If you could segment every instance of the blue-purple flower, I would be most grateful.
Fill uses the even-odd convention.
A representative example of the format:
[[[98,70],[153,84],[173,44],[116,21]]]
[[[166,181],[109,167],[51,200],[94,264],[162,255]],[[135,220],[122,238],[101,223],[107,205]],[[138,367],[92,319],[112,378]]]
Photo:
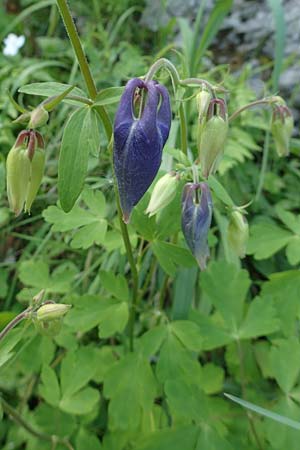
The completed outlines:
[[[212,199],[210,190],[207,184],[202,182],[203,183],[187,183],[184,188],[182,198],[182,230],[186,241],[192,253],[196,259],[202,271],[206,268],[206,262],[209,256],[209,249],[207,239],[212,217]],[[201,194],[199,201],[197,201],[196,192]]]
[[[168,137],[171,123],[171,111],[168,91],[164,86],[154,81],[144,81],[135,77],[127,83],[116,114],[114,126],[114,168],[117,181],[124,221],[128,223],[132,209],[144,195],[154,179],[160,167],[163,147]],[[137,89],[145,90],[147,94],[146,103],[140,118],[136,118],[134,114],[134,97]]]

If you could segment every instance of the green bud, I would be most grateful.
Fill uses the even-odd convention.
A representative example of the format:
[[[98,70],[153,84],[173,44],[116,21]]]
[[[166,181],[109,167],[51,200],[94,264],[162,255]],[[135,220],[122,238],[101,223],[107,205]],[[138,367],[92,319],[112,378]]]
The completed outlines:
[[[46,124],[48,120],[49,116],[49,115],[48,111],[42,106],[40,105],[30,113],[30,121],[28,127],[32,129],[35,129],[40,127]]]
[[[204,119],[205,119],[208,109],[211,99],[211,95],[208,91],[204,90],[203,90],[198,93],[196,97],[198,112],[198,119],[201,124]]]
[[[24,112],[13,121],[13,123],[24,124],[22,125],[27,125],[30,119],[31,115],[29,112]]]
[[[43,149],[37,148],[34,153],[33,159],[32,159],[30,167],[30,179],[27,192],[25,206],[25,212],[30,213],[31,207],[34,200],[36,196],[42,180],[44,172],[45,162],[45,153]]]
[[[228,131],[228,120],[225,102],[221,99],[211,99],[206,116],[206,117],[202,124],[199,123],[198,134],[198,144],[199,156],[203,177],[207,178],[211,174],[215,174],[223,155],[225,143]]]
[[[294,125],[294,121],[290,111],[288,107],[284,105],[276,105],[273,113],[271,129],[277,153],[279,157],[288,156],[289,154],[289,144],[290,140],[293,130]]]
[[[43,305],[37,310],[36,317],[38,321],[47,321],[47,322],[55,320],[60,319],[65,316],[65,315],[69,310],[71,307],[71,305],[67,304],[47,303]]]
[[[26,197],[30,176],[30,161],[28,157],[25,141],[28,136],[28,132],[23,130],[19,135],[14,145],[8,155],[6,163],[7,185],[8,198],[10,209],[17,215],[21,214]]]
[[[146,210],[146,212],[150,217],[154,215],[159,211],[165,207],[172,201],[176,194],[177,187],[179,180],[179,176],[174,173],[168,173],[159,179],[155,185],[151,195],[150,201]]]
[[[246,247],[249,236],[249,228],[248,223],[244,215],[239,211],[233,211],[231,214],[230,221],[228,227],[227,237],[229,246],[234,253],[241,258],[245,257]]]

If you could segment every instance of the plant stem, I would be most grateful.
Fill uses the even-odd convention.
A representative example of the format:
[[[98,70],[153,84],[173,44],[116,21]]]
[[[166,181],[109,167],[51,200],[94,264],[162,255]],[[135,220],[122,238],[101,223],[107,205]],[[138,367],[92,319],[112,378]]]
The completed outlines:
[[[266,132],[264,141],[263,154],[262,162],[261,167],[260,173],[259,180],[255,197],[255,201],[257,202],[259,200],[263,187],[265,175],[267,168],[269,151],[270,137],[270,131],[269,131],[271,124],[271,118],[269,128]]]
[[[17,324],[21,322],[21,321],[29,316],[32,310],[32,307],[30,307],[28,308],[18,315],[10,322],[8,324],[1,332],[0,335],[0,341],[8,334],[10,330],[14,328]]]
[[[90,68],[85,55],[78,33],[69,8],[66,0],[56,0],[59,11],[63,21],[72,46],[76,56],[79,66],[87,88],[90,97],[93,101],[97,95],[97,91],[95,83],[91,73]],[[96,108],[101,118],[107,135],[108,141],[110,141],[112,130],[110,120],[105,108],[102,106],[97,106]]]
[[[237,110],[230,116],[228,120],[231,121],[235,119],[238,115],[247,109],[248,109],[254,106],[265,105],[263,104],[270,106],[272,105],[272,103],[278,102],[278,97],[274,96],[275,97],[271,97],[258,100],[251,102],[245,105]]]
[[[69,450],[74,450],[74,449],[70,442],[66,438],[62,438],[58,436],[54,435],[49,435],[41,432],[32,427],[29,423],[24,420],[17,410],[16,410],[8,403],[4,399],[0,397],[0,400],[2,404],[4,411],[15,420],[16,423],[21,426],[31,434],[37,438],[46,441],[54,443],[61,444],[65,445]]]
[[[115,181],[115,191],[117,207],[119,219],[120,226],[123,239],[126,250],[127,256],[131,271],[133,287],[132,292],[132,298],[130,307],[129,318],[128,330],[129,336],[129,345],[130,351],[134,351],[134,326],[135,322],[137,305],[138,301],[138,273],[135,262],[130,241],[127,226],[124,222],[122,218],[122,214],[117,186]]]

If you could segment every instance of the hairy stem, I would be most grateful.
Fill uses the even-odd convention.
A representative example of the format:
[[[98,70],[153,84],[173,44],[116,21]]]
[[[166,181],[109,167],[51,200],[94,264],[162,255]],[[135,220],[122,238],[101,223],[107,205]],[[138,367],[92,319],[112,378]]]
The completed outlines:
[[[244,111],[255,106],[266,105],[271,106],[272,104],[273,103],[278,102],[278,97],[274,96],[275,97],[271,97],[258,100],[251,102],[245,105],[237,110],[229,117],[229,121],[231,121],[233,120],[240,114]]]
[[[28,308],[18,315],[10,322],[8,324],[1,332],[0,335],[0,341],[8,334],[10,330],[14,328],[17,324],[21,322],[21,321],[29,316],[32,310],[32,307],[30,307]]]
[[[69,8],[66,0],[56,0],[59,11],[63,21],[72,46],[88,91],[89,96],[93,101],[97,95],[97,91],[95,83],[91,73],[90,68],[79,37],[78,33]],[[111,137],[112,131],[110,120],[105,108],[102,106],[97,106],[97,110],[102,120],[106,133],[109,142]]]
[[[70,450],[74,450],[74,449],[70,442],[66,438],[62,438],[58,436],[54,435],[49,435],[41,432],[37,430],[33,427],[21,416],[17,410],[16,410],[8,403],[2,398],[0,396],[0,401],[2,405],[4,411],[7,415],[11,416],[16,423],[21,426],[32,435],[37,438],[46,441],[51,442],[54,444],[61,444]]]

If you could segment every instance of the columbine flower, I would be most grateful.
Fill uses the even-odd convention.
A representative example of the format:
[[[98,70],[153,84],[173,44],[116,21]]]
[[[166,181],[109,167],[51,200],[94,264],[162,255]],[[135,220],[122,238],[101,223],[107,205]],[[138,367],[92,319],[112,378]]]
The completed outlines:
[[[121,98],[114,125],[114,168],[117,181],[124,221],[128,223],[132,209],[139,201],[148,189],[155,177],[161,164],[162,152],[165,143],[168,137],[171,123],[171,113],[169,95],[166,88],[154,81],[145,82],[136,78],[129,81]],[[146,104],[140,118],[134,116],[133,106],[134,98],[137,88],[146,90],[147,94]]]
[[[22,36],[18,36],[12,33],[9,33],[7,37],[3,40],[4,44],[3,54],[6,56],[15,56],[18,52],[20,48],[24,45],[25,41],[25,36],[21,35]]]
[[[182,199],[182,230],[186,241],[192,253],[196,259],[202,271],[206,268],[206,262],[209,256],[209,249],[207,239],[212,217],[212,200],[210,190],[206,183],[187,183],[184,188]],[[196,201],[195,194],[199,189],[201,193],[201,197],[198,203]]]

